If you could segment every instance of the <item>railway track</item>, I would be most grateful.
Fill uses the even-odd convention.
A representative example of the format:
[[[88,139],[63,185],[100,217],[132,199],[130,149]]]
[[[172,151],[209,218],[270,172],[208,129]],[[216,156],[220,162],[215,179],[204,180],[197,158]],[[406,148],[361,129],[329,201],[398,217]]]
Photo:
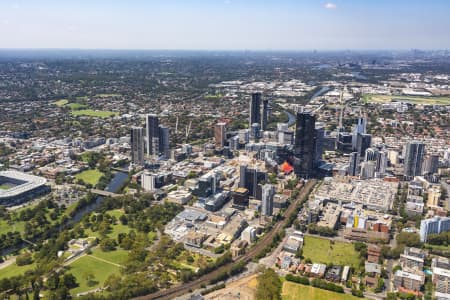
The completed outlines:
[[[294,213],[298,204],[312,191],[318,180],[312,179],[305,184],[301,190],[297,198],[288,208],[285,213],[286,217],[279,221],[269,232],[264,235],[260,241],[245,254],[239,257],[235,260],[209,273],[204,275],[193,281],[179,285],[147,295],[134,298],[136,300],[172,299],[187,293],[203,285],[208,285],[211,279],[213,279],[224,272],[228,272],[233,266],[241,262],[249,263],[253,258],[270,244],[275,236],[285,226],[289,216]]]

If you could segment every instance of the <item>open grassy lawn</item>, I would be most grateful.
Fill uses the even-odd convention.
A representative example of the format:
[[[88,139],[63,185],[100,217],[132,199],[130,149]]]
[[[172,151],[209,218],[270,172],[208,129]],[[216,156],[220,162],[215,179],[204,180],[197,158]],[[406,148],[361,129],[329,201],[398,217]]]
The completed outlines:
[[[52,103],[59,107],[65,106],[69,101],[66,99],[63,99],[59,100]]]
[[[416,96],[412,96],[394,95],[396,96],[388,95],[380,95],[366,94],[362,96],[365,103],[388,103],[393,101],[391,100],[406,102],[413,104],[438,105],[450,105],[450,97],[430,97]]]
[[[284,281],[282,289],[282,299],[285,300],[327,300],[331,299],[336,300],[352,300],[361,299],[348,294],[342,294],[324,290],[287,281]]]
[[[104,252],[98,247],[96,247],[96,248],[92,250],[92,256],[109,261],[113,263],[121,265],[122,264],[127,260],[128,254],[128,250],[118,249],[114,251]]]
[[[87,105],[79,103],[69,103],[65,105],[70,108],[72,110],[80,110],[88,107]]]
[[[437,245],[425,244],[426,247],[430,247],[437,250],[446,251],[450,252],[450,245],[444,246],[446,245]]]
[[[107,278],[112,274],[120,274],[120,267],[114,265],[97,259],[90,256],[83,256],[71,264],[70,265],[70,269],[68,272],[73,274],[76,278],[79,285],[78,287],[73,289],[70,291],[72,295],[76,295],[78,293],[88,291],[102,286]],[[92,272],[94,279],[90,286],[84,276],[88,272]]]
[[[108,212],[106,213],[117,218],[117,223],[112,225],[111,224],[111,229],[109,233],[108,232],[108,237],[109,237],[116,240],[119,233],[128,233],[133,229],[127,225],[123,225],[119,220],[119,216],[123,215],[123,211],[118,209],[115,210],[106,211]],[[100,235],[98,231],[92,231],[90,228],[85,230],[86,235],[92,237],[96,237],[100,238]],[[152,231],[151,230],[148,234],[149,240],[152,241],[156,239],[157,237],[157,233]]]
[[[220,99],[224,97],[224,95],[220,94],[208,94],[203,97],[206,99]]]
[[[25,222],[21,221],[15,221],[14,220],[13,225],[9,225],[7,221],[2,219],[1,221],[0,219],[0,236],[1,234],[5,234],[8,232],[19,231],[17,232],[23,233],[25,224]]]
[[[90,184],[94,186],[98,183],[99,179],[104,175],[103,173],[96,169],[88,170],[86,170],[76,175],[75,178],[81,180],[86,183]]]
[[[77,116],[88,116],[93,117],[106,118],[114,116],[116,116],[120,113],[116,112],[108,111],[100,111],[89,109],[83,109],[81,110],[73,110],[71,113],[72,115]]]
[[[36,264],[32,264],[23,266],[18,266],[14,263],[9,266],[0,270],[0,280],[2,279],[20,275],[24,274],[25,272],[34,268]]]
[[[76,99],[79,100],[86,100],[90,98],[87,96],[77,96]]]
[[[175,268],[180,269],[190,269],[194,271],[196,271],[200,268],[206,267],[210,263],[214,262],[214,259],[204,256],[198,253],[192,252],[185,250],[172,262],[172,264]],[[189,257],[193,259],[193,261],[189,261],[187,258]]]
[[[317,237],[309,236],[305,236],[304,240],[303,253],[304,259],[309,258],[315,263],[324,263],[326,264],[331,263],[339,265],[349,265],[355,267],[357,270],[359,267],[359,254],[354,250],[354,246],[350,243],[336,242],[332,245],[330,244],[330,240],[325,239]]]

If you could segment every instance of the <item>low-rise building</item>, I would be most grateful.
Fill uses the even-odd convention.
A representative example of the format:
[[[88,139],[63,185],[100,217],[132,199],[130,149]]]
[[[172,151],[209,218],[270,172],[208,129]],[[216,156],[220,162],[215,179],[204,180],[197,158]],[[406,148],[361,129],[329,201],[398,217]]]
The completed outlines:
[[[348,266],[344,266],[341,278],[342,282],[345,283],[348,279],[349,274],[350,270],[350,267]]]
[[[400,263],[403,269],[407,270],[408,269],[417,270],[421,271],[422,270],[424,265],[424,261],[426,254],[422,249],[411,247],[407,247],[404,249],[404,253],[400,255]]]
[[[253,243],[255,241],[256,237],[256,230],[253,226],[249,226],[242,231],[241,236],[241,240],[245,241],[249,244]]]
[[[394,275],[394,286],[396,289],[403,288],[407,290],[415,292],[420,291],[421,288],[425,281],[425,276],[423,272],[418,272],[412,273],[400,270],[397,270]]]
[[[198,232],[191,231],[186,235],[185,242],[186,245],[195,247],[200,248],[201,248],[204,241],[206,240],[207,236],[206,234]]]
[[[370,263],[378,263],[381,255],[381,249],[379,246],[371,244],[371,245],[368,246],[368,256],[367,261]]]
[[[247,247],[248,243],[247,241],[241,240],[237,240],[233,242],[230,248],[231,253],[233,258],[235,258],[245,253],[245,248]]]
[[[298,250],[302,248],[303,246],[303,234],[300,232],[296,231],[291,235],[289,236],[283,246],[283,250],[294,254],[298,252]]]
[[[342,266],[334,266],[327,270],[325,277],[326,280],[334,282],[340,282],[341,278]]]
[[[436,292],[435,297],[445,299],[450,299],[450,270],[436,267],[432,270],[433,275],[432,276],[432,280],[434,284],[436,289],[435,290]]]
[[[323,278],[325,274],[326,270],[326,264],[314,263],[311,268],[310,272],[310,276],[318,278]]]
[[[167,194],[167,200],[170,202],[176,203],[182,205],[186,204],[188,202],[192,199],[192,193],[186,190],[174,190],[176,191],[172,191]]]

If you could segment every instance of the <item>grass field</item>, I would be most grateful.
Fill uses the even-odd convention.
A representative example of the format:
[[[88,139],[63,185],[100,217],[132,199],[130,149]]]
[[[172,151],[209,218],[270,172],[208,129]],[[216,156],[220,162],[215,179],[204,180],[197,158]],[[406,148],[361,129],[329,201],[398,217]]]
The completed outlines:
[[[205,95],[204,98],[205,99],[220,99],[224,97],[224,95],[220,94],[212,95],[214,94],[207,94],[209,95]]]
[[[59,100],[52,103],[59,107],[65,106],[69,101],[66,99],[63,99]]]
[[[103,173],[96,169],[92,169],[94,170],[86,170],[76,175],[75,174],[75,178],[81,180],[86,183],[90,184],[94,186],[98,183],[99,179],[104,175]]]
[[[119,217],[124,213],[120,210],[119,209],[115,210],[111,210],[106,212],[111,216],[115,216],[118,220],[116,224],[111,225],[111,231],[107,234],[108,236],[109,237],[113,239],[117,239],[118,234],[123,233],[129,233],[131,229],[128,225],[124,225],[119,221]],[[100,235],[98,231],[93,231],[90,229],[86,229],[85,232],[87,236],[100,238]],[[152,241],[157,237],[157,233],[152,231],[151,230],[148,234],[149,240]]]
[[[354,246],[350,243],[336,242],[332,245],[331,245],[329,240],[320,238],[319,237],[305,236],[304,240],[303,253],[304,259],[309,258],[315,263],[326,263],[324,264],[332,263],[338,265],[349,265],[355,267],[357,270],[359,267],[359,254],[354,250]]]
[[[336,300],[351,300],[362,299],[352,296],[352,295],[336,293],[329,291],[324,290],[287,281],[284,281],[282,289],[282,299],[285,300],[327,300],[331,299]]]
[[[450,245],[444,246],[446,245],[437,245],[425,244],[426,247],[430,247],[434,249],[444,251],[449,251],[450,253]]]
[[[83,109],[79,110],[72,110],[71,114],[75,116],[88,116],[93,117],[106,118],[114,116],[116,116],[120,113],[116,112],[108,111],[100,111],[89,109]]]
[[[6,220],[0,220],[0,236],[1,234],[5,234],[8,232],[13,231],[17,231],[21,233],[23,233],[24,232],[25,222],[21,221],[14,221],[14,224],[10,226]]]
[[[114,251],[107,252],[103,252],[99,247],[96,247],[96,248],[92,250],[92,256],[97,257],[101,259],[109,261],[113,263],[121,265],[122,264],[127,260],[128,255],[128,251],[122,249],[118,249]]]
[[[78,103],[69,103],[65,105],[70,108],[72,110],[80,110],[88,107],[87,105]]]
[[[113,265],[113,264],[102,261],[90,256],[83,256],[71,264],[70,265],[70,269],[68,272],[73,274],[76,278],[79,285],[78,287],[73,289],[70,291],[72,295],[82,292],[88,291],[102,286],[107,278],[112,274],[120,274],[120,267]],[[89,285],[85,278],[85,274],[91,271],[94,276],[93,284]]]
[[[85,100],[89,99],[89,96],[79,96],[75,98],[78,100]]]
[[[7,184],[0,184],[0,190],[7,190],[11,188],[11,186]]]
[[[450,97],[433,97],[411,96],[402,96],[382,95],[364,94],[363,97],[363,101],[367,103],[388,103],[393,101],[391,100],[406,102],[413,104],[438,105],[450,105]]]
[[[24,274],[25,272],[34,268],[36,264],[32,264],[23,266],[18,266],[14,263],[6,268],[0,269],[0,280],[2,279],[20,275]]]

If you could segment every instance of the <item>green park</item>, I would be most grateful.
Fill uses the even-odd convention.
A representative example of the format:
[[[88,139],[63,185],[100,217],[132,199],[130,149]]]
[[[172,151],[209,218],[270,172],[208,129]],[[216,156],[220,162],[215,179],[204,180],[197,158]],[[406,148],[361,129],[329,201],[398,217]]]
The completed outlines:
[[[351,300],[362,299],[348,294],[342,294],[317,288],[310,286],[303,285],[287,281],[283,281],[282,292],[281,296],[283,300],[294,300],[298,299],[319,300],[326,300],[330,299],[337,300]]]
[[[405,102],[413,104],[428,105],[450,105],[450,97],[432,96],[434,97],[415,96],[393,95],[382,95],[368,94],[364,94],[362,98],[365,103],[380,103],[401,102]]]
[[[359,253],[355,251],[353,243],[348,243],[328,240],[323,238],[310,236],[305,236],[304,240],[303,253],[303,257],[310,260],[315,263],[333,264],[340,265],[348,265],[353,267],[358,270],[359,267]]]
[[[100,179],[104,174],[100,171],[96,169],[91,169],[83,171],[82,172],[76,175],[75,174],[75,178],[82,181],[87,184],[92,184],[90,185],[94,186],[98,183]]]

